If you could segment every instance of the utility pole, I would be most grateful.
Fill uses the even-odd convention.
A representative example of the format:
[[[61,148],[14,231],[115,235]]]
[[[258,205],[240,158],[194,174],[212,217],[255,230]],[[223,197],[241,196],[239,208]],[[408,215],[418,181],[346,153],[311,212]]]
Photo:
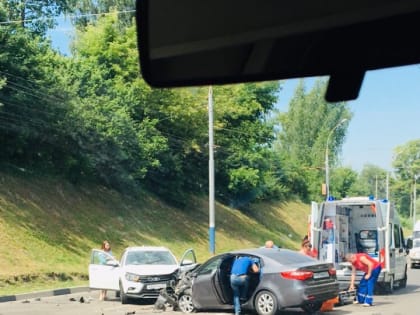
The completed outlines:
[[[214,150],[213,127],[213,93],[211,85],[208,92],[208,105],[209,127],[209,249],[211,254],[214,255],[215,253],[215,219],[214,192],[215,188],[214,169]]]
[[[416,222],[416,187],[417,175],[418,174],[414,175],[413,196],[413,227]]]

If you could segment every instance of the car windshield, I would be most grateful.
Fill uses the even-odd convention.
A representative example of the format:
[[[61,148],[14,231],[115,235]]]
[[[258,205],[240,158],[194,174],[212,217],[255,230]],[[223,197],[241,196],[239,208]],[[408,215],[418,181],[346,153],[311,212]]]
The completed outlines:
[[[420,239],[416,240],[414,240],[413,244],[413,248],[419,248],[420,246]]]
[[[169,252],[165,251],[131,251],[127,253],[127,256],[125,261],[125,265],[176,265],[177,263],[173,256]]]

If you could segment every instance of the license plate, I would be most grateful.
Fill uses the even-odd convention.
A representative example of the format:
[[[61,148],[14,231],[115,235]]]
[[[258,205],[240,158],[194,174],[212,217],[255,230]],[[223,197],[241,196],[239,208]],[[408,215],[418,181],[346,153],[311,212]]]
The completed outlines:
[[[322,271],[324,272],[320,272],[314,273],[313,278],[316,279],[327,278],[329,277],[329,273],[326,271]]]
[[[166,283],[158,283],[156,284],[151,284],[147,285],[147,289],[159,289],[166,288]]]

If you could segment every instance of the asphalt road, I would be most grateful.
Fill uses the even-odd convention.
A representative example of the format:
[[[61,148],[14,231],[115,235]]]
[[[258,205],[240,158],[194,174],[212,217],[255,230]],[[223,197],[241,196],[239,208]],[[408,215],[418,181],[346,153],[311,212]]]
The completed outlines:
[[[160,312],[163,315],[180,315],[180,312],[175,312],[168,308],[164,311],[157,311],[153,309],[153,302],[148,303],[136,304],[122,305],[117,297],[115,299],[113,291],[108,294],[110,298],[105,301],[98,301],[98,291],[87,291],[63,295],[53,296],[33,297],[16,301],[0,303],[0,315],[112,315],[155,315]],[[333,311],[323,313],[333,315],[361,314],[368,315],[420,315],[420,269],[409,270],[408,279],[408,286],[404,289],[397,290],[391,295],[376,295],[374,300],[375,306],[367,308],[360,305],[347,304],[339,307],[335,307]],[[304,314],[300,309],[291,309],[280,313],[281,315],[292,314]],[[205,312],[200,312],[199,315],[229,315],[232,313],[225,313],[215,312],[211,313]],[[83,303],[79,300],[83,297]]]

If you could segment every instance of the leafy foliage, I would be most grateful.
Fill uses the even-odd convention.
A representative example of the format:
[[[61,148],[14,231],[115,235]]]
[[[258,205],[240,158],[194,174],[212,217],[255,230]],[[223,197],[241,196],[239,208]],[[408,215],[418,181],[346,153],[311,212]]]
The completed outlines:
[[[53,27],[57,24],[54,18],[69,10],[71,1],[67,0],[42,0],[32,1],[10,0],[3,0],[2,5],[4,9],[4,14],[3,19],[0,19],[10,23],[13,27],[27,28],[32,33],[38,35],[44,35],[48,29]]]
[[[412,216],[413,203],[414,187],[414,182],[418,180],[420,176],[420,139],[409,141],[409,142],[394,149],[395,155],[393,162],[393,166],[396,170],[395,174],[397,179],[396,183],[392,187],[401,212],[408,216]]]
[[[387,171],[377,166],[370,164],[366,164],[363,168],[356,181],[352,186],[351,191],[350,189],[352,195],[361,196],[374,196],[379,199],[386,199],[387,195]]]
[[[293,192],[303,197],[306,200],[320,200],[321,182],[322,184],[325,169],[324,167],[326,147],[328,142],[329,165],[332,170],[336,163],[336,158],[345,137],[345,130],[349,121],[343,123],[338,126],[339,122],[346,118],[348,121],[351,117],[351,113],[346,103],[327,103],[324,99],[326,87],[326,82],[322,80],[318,80],[314,85],[311,91],[306,92],[303,81],[300,82],[291,101],[287,112],[279,114],[277,119],[281,127],[278,136],[278,143],[275,149],[284,153],[279,155],[284,159],[284,164],[290,165],[294,165],[292,174],[298,183],[306,183],[295,188],[300,189]]]
[[[74,182],[85,180],[96,181],[125,192],[145,188],[178,205],[185,205],[189,193],[208,193],[208,87],[177,89],[155,89],[148,86],[141,77],[138,64],[139,58],[136,43],[136,28],[133,24],[134,2],[130,0],[68,1],[44,1],[35,2],[8,1],[0,3],[0,21],[7,21],[0,26],[0,121],[0,140],[4,148],[0,154],[1,162],[42,172],[60,173]],[[331,193],[335,196],[376,194],[383,197],[386,193],[384,183],[385,171],[369,164],[359,175],[351,169],[340,167],[338,158],[352,114],[346,103],[329,104],[324,99],[326,82],[319,79],[308,92],[302,80],[298,87],[286,113],[276,113],[275,107],[281,88],[281,82],[252,83],[213,87],[216,189],[217,199],[241,208],[259,199],[290,199],[295,197],[306,201],[322,199],[321,185],[325,180],[325,164],[327,156],[330,171]],[[398,148],[395,163],[397,178],[391,182],[392,190],[404,212],[409,214],[413,177],[418,171],[418,143],[410,143],[407,148]],[[71,56],[62,56],[54,52],[45,38],[45,31],[55,23],[54,17],[63,13],[87,14],[76,19],[77,32],[73,43]],[[15,20],[23,23],[10,23]]]
[[[66,114],[66,94],[62,92],[62,81],[57,75],[56,69],[60,68],[62,59],[50,49],[49,43],[38,37],[33,37],[29,31],[21,28],[4,27],[0,29],[0,40],[4,49],[0,52],[0,74],[4,86],[0,90],[0,101],[3,105],[0,109],[1,128],[0,139],[4,149],[0,154],[1,158],[24,166],[35,165],[42,167],[50,168],[60,161],[61,152],[67,149],[61,146],[64,135],[62,128],[63,118]]]

